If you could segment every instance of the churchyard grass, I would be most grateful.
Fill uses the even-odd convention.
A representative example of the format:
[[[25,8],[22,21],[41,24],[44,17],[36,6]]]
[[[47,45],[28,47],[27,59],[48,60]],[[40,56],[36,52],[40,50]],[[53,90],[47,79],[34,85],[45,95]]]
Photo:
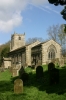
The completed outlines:
[[[0,81],[8,81],[6,80],[10,81],[11,73],[10,74],[9,70],[7,70],[3,72],[0,72]]]
[[[29,79],[28,81],[24,83],[23,92],[24,90],[23,94],[14,94],[14,90],[13,87],[14,89],[14,84],[12,80],[12,77],[9,71],[9,70],[4,71],[6,72],[0,72],[0,100],[66,100],[66,68],[59,68],[60,74],[60,80],[59,84],[54,85],[50,86],[49,83],[49,75],[47,69],[48,69],[46,65],[44,66],[43,67],[44,73],[44,77],[42,79],[36,80],[35,75],[36,75],[36,71],[33,69],[29,68],[25,68],[25,70],[29,75]]]

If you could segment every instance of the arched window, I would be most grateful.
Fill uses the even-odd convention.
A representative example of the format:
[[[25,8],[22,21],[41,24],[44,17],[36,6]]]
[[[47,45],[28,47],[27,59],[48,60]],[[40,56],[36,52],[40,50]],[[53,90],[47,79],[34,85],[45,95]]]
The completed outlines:
[[[48,59],[54,59],[55,57],[55,51],[52,47],[51,49],[49,49],[48,55]]]

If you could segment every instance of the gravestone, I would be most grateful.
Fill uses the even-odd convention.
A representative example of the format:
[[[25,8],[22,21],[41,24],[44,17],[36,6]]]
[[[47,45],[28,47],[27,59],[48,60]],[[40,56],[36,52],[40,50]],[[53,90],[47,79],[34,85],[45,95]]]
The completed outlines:
[[[50,81],[50,85],[59,83],[59,69],[57,69],[55,68],[55,64],[53,64],[52,62],[48,64],[49,77]]]
[[[14,82],[14,93],[16,94],[23,93],[23,81],[20,79],[16,79]]]
[[[4,72],[5,71],[4,67],[0,67],[0,72]]]
[[[55,64],[51,62],[51,63],[48,64],[48,69],[49,73],[54,67],[55,69]]]
[[[38,79],[42,77],[43,77],[43,67],[41,66],[37,66],[36,71],[36,78]]]
[[[60,64],[59,59],[60,58],[56,58],[55,61],[55,65],[58,66],[59,66],[59,62]]]
[[[9,67],[10,74],[11,73],[12,73],[13,68],[11,67]]]
[[[26,73],[23,73],[21,77],[20,77],[23,81],[24,82],[28,81],[29,77],[28,73],[24,72]]]
[[[18,73],[18,69],[13,68],[12,71],[12,76],[15,77],[19,75]]]
[[[19,71],[19,75],[21,79],[22,76],[24,72],[25,74],[25,72],[23,65]]]
[[[20,70],[19,71],[19,76],[21,80],[22,78],[23,82],[28,81],[28,77],[29,79],[28,73],[26,73],[23,66],[22,66]]]
[[[57,84],[59,83],[59,69],[54,68],[54,70],[53,68],[50,72],[50,76],[49,74],[50,78],[50,85]]]
[[[64,59],[60,59],[60,67],[64,67]]]
[[[15,68],[19,70],[20,70],[21,66],[20,64],[16,64]]]

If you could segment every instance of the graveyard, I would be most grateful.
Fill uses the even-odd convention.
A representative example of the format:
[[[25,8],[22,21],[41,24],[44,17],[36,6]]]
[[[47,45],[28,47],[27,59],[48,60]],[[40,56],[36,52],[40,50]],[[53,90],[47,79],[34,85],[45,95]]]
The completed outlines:
[[[39,68],[42,73],[41,77],[39,74],[41,73],[37,70],[39,69],[33,69],[30,67],[28,67],[24,69],[27,74],[26,73],[26,77],[28,74],[28,80],[25,76],[24,79],[26,80],[23,80],[22,87],[23,88],[19,87],[23,90],[20,90],[21,93],[19,93],[19,92],[18,88],[17,88],[14,86],[14,82],[16,83],[15,79],[16,80],[19,80],[19,76],[13,77],[12,76],[11,72],[8,70],[10,69],[8,69],[4,71],[0,72],[0,100],[22,100],[20,99],[25,100],[65,100],[66,98],[66,65],[63,67],[59,67],[55,66],[55,68],[59,70],[59,82],[58,84],[54,84],[50,85],[50,80],[49,76],[48,67],[49,66],[45,65],[43,66],[40,68]],[[15,91],[17,90],[18,90],[17,92],[14,92],[14,91],[14,87],[16,89]]]

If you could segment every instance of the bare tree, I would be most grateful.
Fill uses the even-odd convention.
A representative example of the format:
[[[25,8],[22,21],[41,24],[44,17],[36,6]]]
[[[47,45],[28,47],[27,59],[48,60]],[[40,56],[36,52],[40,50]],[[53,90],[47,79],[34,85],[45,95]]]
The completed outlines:
[[[58,36],[59,32],[58,34],[59,27],[59,24],[55,25],[53,25],[49,27],[47,31],[48,33],[49,39],[54,39],[52,40],[56,41],[58,40]]]
[[[28,38],[28,41],[27,39],[26,44],[30,44],[37,41],[37,40],[41,42],[45,41],[44,40],[44,39],[36,37],[32,38]]]
[[[62,51],[63,49],[66,53],[66,33],[64,31],[64,24],[62,25],[56,24],[58,25],[53,25],[49,27],[47,31],[48,33],[49,38],[52,39],[57,42],[62,46]]]
[[[63,45],[65,43],[66,37],[66,33],[64,31],[64,24],[60,26],[58,32],[58,38],[61,45]]]

